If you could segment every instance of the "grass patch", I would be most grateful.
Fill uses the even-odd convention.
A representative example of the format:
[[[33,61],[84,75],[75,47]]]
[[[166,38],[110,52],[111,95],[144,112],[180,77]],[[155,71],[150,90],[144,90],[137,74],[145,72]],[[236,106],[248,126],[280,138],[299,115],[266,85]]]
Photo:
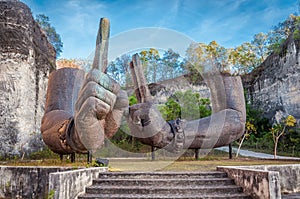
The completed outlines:
[[[5,166],[54,166],[71,167],[75,167],[73,168],[80,167],[87,167],[87,162],[85,161],[80,160],[75,162],[76,163],[72,163],[69,161],[65,161],[67,160],[62,161],[59,159],[44,159],[42,160],[12,160],[4,161],[0,162],[0,165]]]
[[[300,161],[294,160],[267,160],[251,158],[240,157],[231,159],[228,158],[228,153],[221,151],[216,150],[212,150],[209,154],[203,157],[198,160],[195,160],[193,150],[189,150],[178,159],[168,157],[158,153],[156,156],[157,160],[151,161],[151,156],[147,157],[135,158],[109,158],[109,170],[113,172],[120,171],[204,171],[215,170],[217,166],[243,166],[258,165],[291,164],[300,164]],[[40,157],[40,160],[19,160],[13,159],[0,162],[0,165],[15,166],[57,166],[78,168],[81,167],[91,167],[91,164],[87,164],[87,156],[83,154],[84,155],[76,155],[76,162],[72,164],[69,156],[64,156],[62,162],[59,157],[55,154],[50,154],[47,150],[40,154],[36,154],[36,158]],[[103,156],[94,155],[94,158]],[[47,158],[49,154],[49,158]]]
[[[116,159],[112,158],[109,162],[109,170],[113,172],[120,171],[204,171],[215,170],[217,166],[239,166],[262,165],[268,165],[291,164],[300,164],[300,161],[280,160],[265,160],[249,158],[239,158],[229,159],[226,157],[216,157],[210,156],[210,158],[205,158],[198,160],[188,160],[184,159],[172,160],[158,160],[152,161],[148,159],[142,158],[126,158]],[[74,163],[67,161],[66,160],[62,161],[58,159],[46,159],[42,160],[36,160],[16,161],[14,160],[10,161],[0,162],[0,165],[9,166],[58,166],[78,168],[81,167],[90,167],[86,161],[87,160],[79,160]]]
[[[239,158],[229,159],[225,157],[222,158],[218,157],[215,159],[210,158],[210,160],[206,159],[194,160],[178,160],[174,161],[162,160],[153,161],[144,159],[111,159],[109,164],[112,171],[116,170],[121,171],[206,171],[215,170],[217,166],[240,166],[263,165],[268,165],[291,164],[300,164],[300,161],[273,160],[265,160],[249,158]]]

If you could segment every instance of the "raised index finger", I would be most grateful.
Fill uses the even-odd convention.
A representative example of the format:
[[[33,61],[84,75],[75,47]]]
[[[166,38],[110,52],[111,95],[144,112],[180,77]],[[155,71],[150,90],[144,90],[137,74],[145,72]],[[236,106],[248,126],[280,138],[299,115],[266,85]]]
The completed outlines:
[[[108,19],[106,18],[101,18],[100,21],[98,33],[96,43],[95,57],[94,58],[92,68],[97,69],[105,73],[107,68],[108,62],[108,48],[110,29],[110,23]]]
[[[140,61],[140,56],[139,58],[138,54],[134,54],[132,58],[132,63],[130,67],[133,79],[133,83],[135,84],[135,88],[137,88],[137,92],[140,94],[137,97],[140,103],[150,102],[152,101],[152,97],[148,88],[148,86]]]

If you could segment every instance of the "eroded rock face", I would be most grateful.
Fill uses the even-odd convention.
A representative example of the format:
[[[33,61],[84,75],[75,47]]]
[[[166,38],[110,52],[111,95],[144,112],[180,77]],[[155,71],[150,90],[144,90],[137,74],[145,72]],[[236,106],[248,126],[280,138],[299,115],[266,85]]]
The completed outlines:
[[[34,151],[40,149],[43,145],[40,135],[40,129],[41,118],[43,114],[45,97],[49,72],[55,69],[55,50],[47,40],[45,35],[34,20],[30,10],[26,5],[18,1],[6,1],[0,0],[0,157],[16,155],[22,155],[22,153]]]
[[[172,79],[162,81],[155,83],[151,83],[148,85],[150,92],[153,97],[154,102],[159,104],[167,102],[168,98],[173,95],[177,92],[184,92],[188,90],[191,90],[196,93],[199,93],[201,98],[210,98],[210,91],[208,87],[203,80],[199,80],[199,82],[195,83],[191,83],[189,79],[186,75],[182,75]],[[128,95],[132,95],[134,93],[133,89],[128,89]]]
[[[299,53],[300,45],[299,41],[295,41],[291,36],[285,43],[280,53],[270,55],[261,66],[254,71],[249,75],[243,77],[244,83],[244,87],[247,91],[248,99],[255,107],[264,111],[264,115],[269,119],[273,118],[276,112],[280,111],[286,114],[292,115],[299,119],[300,117],[300,68],[299,64],[300,58]]]

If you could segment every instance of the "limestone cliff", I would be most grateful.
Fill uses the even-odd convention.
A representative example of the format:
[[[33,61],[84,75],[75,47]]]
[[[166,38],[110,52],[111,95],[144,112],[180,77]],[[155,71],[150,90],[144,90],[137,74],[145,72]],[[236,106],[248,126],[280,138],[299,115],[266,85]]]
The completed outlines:
[[[177,92],[184,92],[188,90],[192,90],[192,91],[200,94],[201,98],[210,98],[210,93],[209,89],[202,79],[198,81],[195,83],[191,83],[191,81],[189,75],[181,75],[183,76],[179,76],[172,79],[162,81],[155,83],[150,83],[148,86],[152,96],[156,96],[153,99],[155,103],[159,104],[167,102],[168,98],[173,95]],[[128,89],[128,94],[131,95],[134,93],[133,89]]]
[[[18,1],[12,0],[8,1],[0,0],[0,156],[4,157],[14,155],[19,155],[23,153],[37,150],[43,146],[42,141],[40,137],[39,130],[44,107],[44,103],[49,72],[55,69],[55,51],[51,44],[47,41],[47,38],[33,18],[30,9],[24,4]]]
[[[282,46],[280,52],[271,54],[263,63],[263,64],[250,74],[243,77],[244,87],[246,89],[248,101],[252,103],[255,107],[264,111],[264,116],[270,119],[279,111],[288,114],[292,115],[300,120],[300,77],[299,54],[300,44],[299,40],[295,40],[290,36]]]

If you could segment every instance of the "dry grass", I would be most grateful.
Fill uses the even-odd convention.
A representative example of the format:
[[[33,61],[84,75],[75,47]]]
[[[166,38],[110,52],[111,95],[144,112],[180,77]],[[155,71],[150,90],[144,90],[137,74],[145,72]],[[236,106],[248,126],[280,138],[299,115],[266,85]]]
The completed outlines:
[[[86,161],[81,160],[74,163],[71,163],[69,160],[65,161],[67,160],[62,161],[58,159],[46,159],[42,160],[22,160],[24,161],[18,160],[9,160],[0,162],[0,166],[54,166],[73,167],[87,167],[88,165]]]
[[[229,158],[219,158],[211,160],[183,160],[171,161],[161,160],[155,161],[136,159],[110,159],[110,165],[111,171],[204,171],[215,170],[217,166],[240,166],[259,165],[263,165],[286,164],[300,164],[300,161],[294,161],[272,160],[263,160],[247,158],[227,159]]]
[[[196,160],[189,158],[184,158],[177,160],[158,160],[152,161],[148,159],[144,158],[110,158],[109,165],[109,169],[112,171],[202,171],[215,170],[217,166],[241,166],[258,165],[291,164],[300,164],[300,161],[290,160],[292,161],[282,160],[267,160],[248,158],[243,158],[241,157],[237,158],[229,159],[225,156],[222,157],[218,156],[209,156],[202,159],[196,161]],[[63,166],[76,168],[81,167],[89,167],[90,165],[86,163],[86,158],[85,157],[81,158],[78,158],[75,163],[71,163],[67,158],[62,161],[58,159],[30,160],[23,161],[17,160],[11,160],[3,162],[0,162],[0,165],[21,166]]]

